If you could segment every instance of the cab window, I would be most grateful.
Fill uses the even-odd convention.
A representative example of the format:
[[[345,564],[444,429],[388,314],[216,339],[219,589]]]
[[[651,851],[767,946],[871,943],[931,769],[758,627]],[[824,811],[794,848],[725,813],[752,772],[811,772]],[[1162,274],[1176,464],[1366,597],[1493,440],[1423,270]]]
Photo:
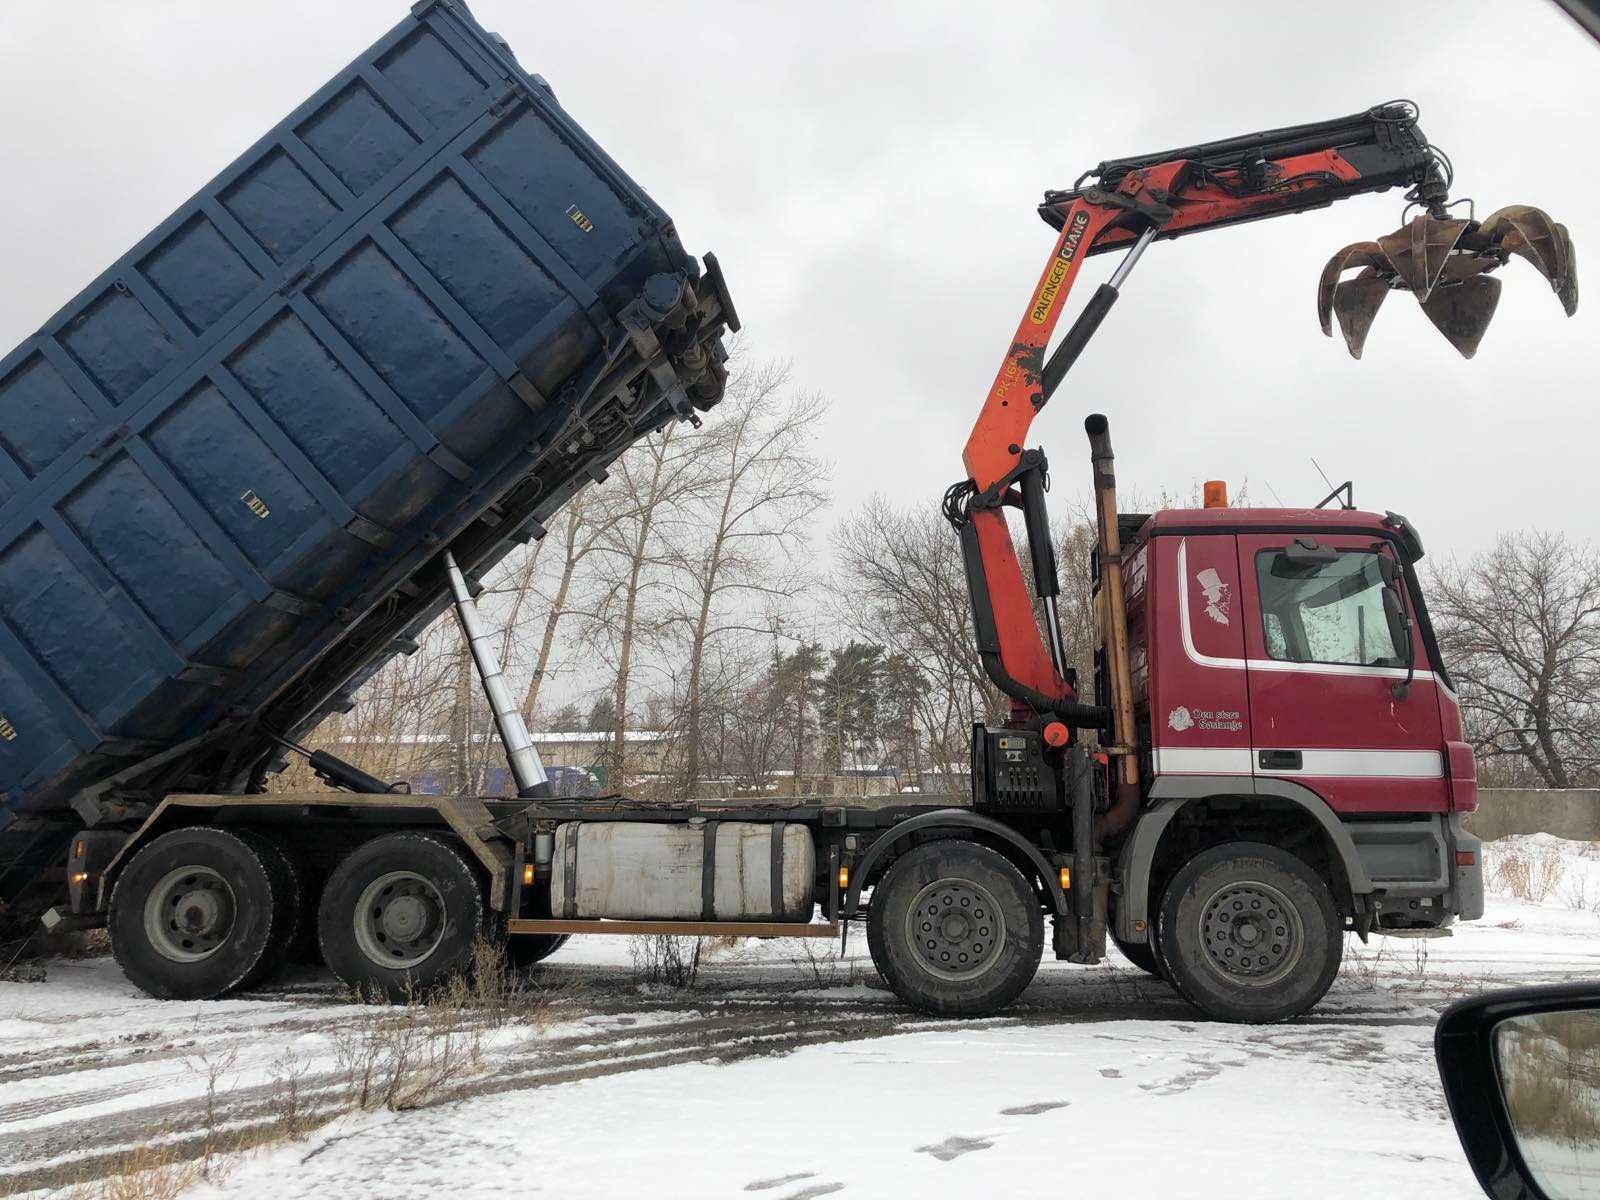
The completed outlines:
[[[1282,661],[1392,667],[1405,666],[1401,651],[1397,649],[1383,605],[1384,581],[1376,551],[1339,551],[1331,561],[1307,561],[1284,550],[1264,550],[1256,556],[1257,580],[1262,612],[1264,642],[1269,657]]]

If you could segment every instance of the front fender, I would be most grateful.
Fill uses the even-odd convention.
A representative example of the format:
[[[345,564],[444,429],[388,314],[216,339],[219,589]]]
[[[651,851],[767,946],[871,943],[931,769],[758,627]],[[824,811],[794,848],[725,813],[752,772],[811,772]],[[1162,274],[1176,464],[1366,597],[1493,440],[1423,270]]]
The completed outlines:
[[[865,881],[873,877],[873,869],[886,858],[891,850],[913,834],[935,830],[977,830],[991,835],[1017,849],[1034,867],[1043,881],[1057,915],[1067,915],[1069,910],[1066,895],[1060,885],[1057,870],[1036,846],[1008,826],[992,818],[964,809],[945,809],[919,815],[897,825],[873,842],[859,861],[852,868],[843,914],[846,919],[857,916],[861,888]]]
[[[1153,785],[1150,795],[1154,804],[1139,815],[1120,852],[1117,873],[1121,885],[1116,902],[1115,937],[1130,944],[1148,941],[1150,877],[1155,854],[1167,826],[1186,804],[1213,796],[1257,796],[1287,801],[1306,812],[1328,838],[1353,895],[1369,895],[1374,886],[1348,829],[1318,795],[1294,781],[1270,778],[1238,779],[1231,777],[1163,776]]]

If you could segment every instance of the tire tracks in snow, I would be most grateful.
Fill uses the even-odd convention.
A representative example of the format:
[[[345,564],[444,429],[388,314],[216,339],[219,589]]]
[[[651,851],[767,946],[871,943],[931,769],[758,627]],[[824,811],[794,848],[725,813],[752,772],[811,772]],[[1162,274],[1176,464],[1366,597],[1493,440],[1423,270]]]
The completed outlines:
[[[870,1007],[821,1006],[809,1000],[801,1004],[723,1002],[717,1015],[699,1015],[639,1030],[627,1028],[581,1031],[554,1038],[536,1038],[508,1050],[496,1049],[494,1066],[430,1100],[430,1105],[641,1070],[700,1063],[727,1063],[785,1053],[807,1046],[877,1038],[928,1026],[924,1019],[900,1010],[874,1012]],[[112,1093],[96,1088],[19,1105],[9,1118],[0,1114],[0,1195],[54,1187],[115,1173],[132,1147],[160,1140],[179,1159],[200,1157],[217,1135],[242,1148],[275,1139],[281,1127],[279,1087],[273,1082],[238,1088],[218,1097],[208,1118],[202,1094],[106,1115],[71,1117],[72,1105],[104,1102]],[[343,1071],[323,1068],[298,1079],[301,1131],[317,1127],[351,1111],[351,1095]],[[8,1134],[3,1123],[41,1115],[60,1109],[65,1119],[40,1129]],[[970,1022],[939,1022],[939,1028],[962,1028]],[[130,1094],[149,1085],[136,1080],[127,1087]],[[196,1075],[196,1093],[204,1091],[204,1074]],[[169,1057],[180,1057],[185,1051],[175,1047]]]
[[[729,1063],[792,1052],[808,1046],[856,1042],[915,1032],[1139,1022],[1175,1029],[1186,1042],[1209,1025],[1161,983],[1114,968],[1093,979],[1080,972],[1039,980],[1022,1002],[1002,1016],[970,1021],[926,1018],[900,1007],[889,994],[830,998],[814,989],[752,990],[721,994],[641,996],[605,985],[596,991],[580,970],[551,1012],[558,1031],[487,1049],[489,1067],[428,1101],[431,1105],[672,1066]],[[362,1026],[365,1012],[334,991],[252,994],[272,1020],[252,1023],[249,1012],[229,1011],[210,1024],[202,1012],[184,1026],[134,1030],[107,1044],[83,1041],[0,1057],[0,1083],[82,1074],[85,1086],[0,1107],[0,1196],[116,1174],[133,1147],[159,1140],[180,1160],[215,1150],[214,1135],[225,1137],[229,1149],[245,1149],[283,1137],[280,1085],[269,1081],[237,1087],[217,1096],[207,1116],[206,1071],[191,1064],[222,1059],[232,1049],[312,1035],[333,1038]],[[1257,1045],[1218,1045],[1179,1061],[1179,1075],[1144,1086],[1156,1095],[1175,1095],[1237,1065],[1241,1048],[1247,1056],[1325,1053],[1362,1030],[1433,1024],[1426,1002],[1400,1008],[1381,992],[1370,997],[1334,997],[1337,1008],[1260,1030]],[[298,1079],[301,1134],[353,1111],[348,1078],[325,1054]],[[91,1113],[84,1110],[149,1090],[169,1095],[185,1076],[192,1081],[183,1094],[141,1107]],[[94,1072],[128,1072],[165,1060],[176,1069],[91,1085]],[[460,1029],[461,1015],[443,1010],[423,1022]],[[61,1119],[34,1128],[7,1129],[54,1114]],[[633,1017],[667,1018],[633,1025]]]

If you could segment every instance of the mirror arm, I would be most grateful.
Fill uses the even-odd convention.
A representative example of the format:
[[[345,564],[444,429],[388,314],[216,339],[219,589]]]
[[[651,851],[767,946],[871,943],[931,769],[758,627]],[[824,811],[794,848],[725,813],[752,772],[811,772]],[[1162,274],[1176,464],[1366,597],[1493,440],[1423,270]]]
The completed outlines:
[[[1409,697],[1416,670],[1416,652],[1413,623],[1410,616],[1402,606],[1401,613],[1402,626],[1405,638],[1407,665],[1407,673],[1404,680],[1394,683],[1391,687],[1391,693],[1396,700],[1404,701]]]
[[[1382,543],[1375,543],[1372,548],[1377,556],[1380,574],[1387,590],[1387,598],[1391,599],[1398,617],[1405,646],[1407,670],[1406,678],[1391,685],[1391,694],[1396,700],[1405,701],[1409,696],[1414,679],[1416,666],[1416,650],[1413,621],[1405,603],[1404,568],[1386,555],[1387,547]]]

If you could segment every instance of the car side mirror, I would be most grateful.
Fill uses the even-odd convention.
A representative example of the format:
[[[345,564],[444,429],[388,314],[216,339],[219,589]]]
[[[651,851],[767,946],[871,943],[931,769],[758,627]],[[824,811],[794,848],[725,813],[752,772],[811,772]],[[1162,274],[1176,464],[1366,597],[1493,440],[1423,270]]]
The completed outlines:
[[[1484,1192],[1495,1200],[1578,1200],[1600,1194],[1600,986],[1590,983],[1496,992],[1459,1002],[1443,1013],[1435,1032],[1435,1053],[1451,1114],[1467,1157]]]

